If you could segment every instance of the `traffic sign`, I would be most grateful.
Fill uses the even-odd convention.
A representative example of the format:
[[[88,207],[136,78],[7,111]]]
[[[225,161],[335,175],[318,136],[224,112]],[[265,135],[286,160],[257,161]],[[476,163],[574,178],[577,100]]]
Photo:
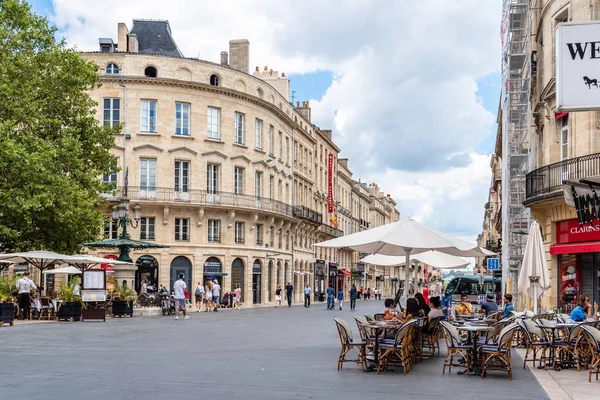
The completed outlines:
[[[500,270],[499,259],[500,258],[488,258],[487,261],[487,267],[488,271],[496,271]]]

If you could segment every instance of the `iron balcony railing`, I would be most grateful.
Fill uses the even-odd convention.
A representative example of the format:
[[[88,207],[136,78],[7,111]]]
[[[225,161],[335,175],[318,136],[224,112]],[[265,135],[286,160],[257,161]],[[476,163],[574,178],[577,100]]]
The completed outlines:
[[[255,209],[282,214],[289,217],[295,217],[294,207],[285,203],[267,198],[223,192],[210,193],[205,190],[199,190],[177,191],[172,188],[151,188],[135,187],[129,186],[127,190],[127,196],[130,200],[137,201],[164,202],[183,203],[201,205],[230,206],[242,208]],[[116,200],[122,195],[122,187],[118,187],[115,195],[104,195],[109,200]]]
[[[569,180],[576,180],[582,178],[593,176],[600,175],[600,153],[595,153],[558,162],[542,167],[531,172],[526,175],[526,199],[529,200],[535,197],[549,194],[561,191],[563,186],[563,182]]]
[[[304,219],[318,224],[322,224],[322,214],[304,206],[293,206],[293,216],[297,218]]]
[[[328,235],[336,238],[344,235],[343,231],[330,226],[329,225],[321,224],[319,227],[319,231],[320,231]]]

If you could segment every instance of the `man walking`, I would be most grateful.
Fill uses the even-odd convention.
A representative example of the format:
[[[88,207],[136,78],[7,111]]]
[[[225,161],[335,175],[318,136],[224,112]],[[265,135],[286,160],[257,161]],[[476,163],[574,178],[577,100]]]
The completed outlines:
[[[334,307],[334,292],[332,284],[329,284],[329,286],[327,289],[327,308],[328,310],[332,310]]]
[[[357,297],[357,290],[355,285],[353,284],[349,294],[350,300],[350,306],[352,311],[355,310],[356,301]]]
[[[213,297],[214,309],[213,311],[217,312],[220,304],[220,296],[221,288],[218,282],[219,281],[215,279],[213,282],[213,290],[212,288]]]
[[[288,282],[288,283],[285,287],[288,305],[288,307],[291,307],[293,292],[293,287],[291,284],[291,282]]]
[[[17,280],[16,285],[18,292],[17,300],[20,308],[22,312],[23,319],[29,319],[29,311],[31,304],[31,297],[30,299],[31,290],[37,290],[37,288],[33,281],[29,277],[30,273],[29,271],[25,271],[22,278]]]
[[[310,306],[310,301],[311,289],[307,283],[304,289],[304,295],[305,297],[304,302],[304,306],[307,308],[311,307]]]
[[[184,280],[184,274],[180,273],[178,277],[179,278],[174,284],[175,315],[176,313],[175,319],[178,320],[179,318],[179,311],[182,310],[184,317],[183,319],[186,320],[190,318],[187,314],[186,306],[185,291],[187,288],[186,284]]]

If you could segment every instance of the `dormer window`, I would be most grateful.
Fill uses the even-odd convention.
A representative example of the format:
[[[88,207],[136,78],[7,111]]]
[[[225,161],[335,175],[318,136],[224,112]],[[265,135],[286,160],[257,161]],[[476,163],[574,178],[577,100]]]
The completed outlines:
[[[260,98],[263,98],[264,94],[263,90],[261,88],[257,88],[256,92],[256,96]]]
[[[150,77],[154,78],[157,77],[157,70],[156,68],[152,66],[149,66],[145,68],[144,74],[146,77]]]
[[[220,86],[220,80],[218,76],[213,74],[213,75],[210,76],[210,85],[215,86]]]
[[[104,73],[114,75],[119,74],[119,69],[117,65],[113,63],[109,64],[108,64]]]

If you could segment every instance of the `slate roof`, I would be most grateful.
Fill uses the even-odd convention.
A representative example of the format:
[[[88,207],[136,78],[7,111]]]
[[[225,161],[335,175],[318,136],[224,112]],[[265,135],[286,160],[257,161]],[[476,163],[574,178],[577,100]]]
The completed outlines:
[[[139,44],[139,53],[148,54],[153,54],[177,57],[184,57],[173,39],[168,21],[164,20],[144,20],[138,19],[133,21],[132,29],[129,34],[135,34]]]

